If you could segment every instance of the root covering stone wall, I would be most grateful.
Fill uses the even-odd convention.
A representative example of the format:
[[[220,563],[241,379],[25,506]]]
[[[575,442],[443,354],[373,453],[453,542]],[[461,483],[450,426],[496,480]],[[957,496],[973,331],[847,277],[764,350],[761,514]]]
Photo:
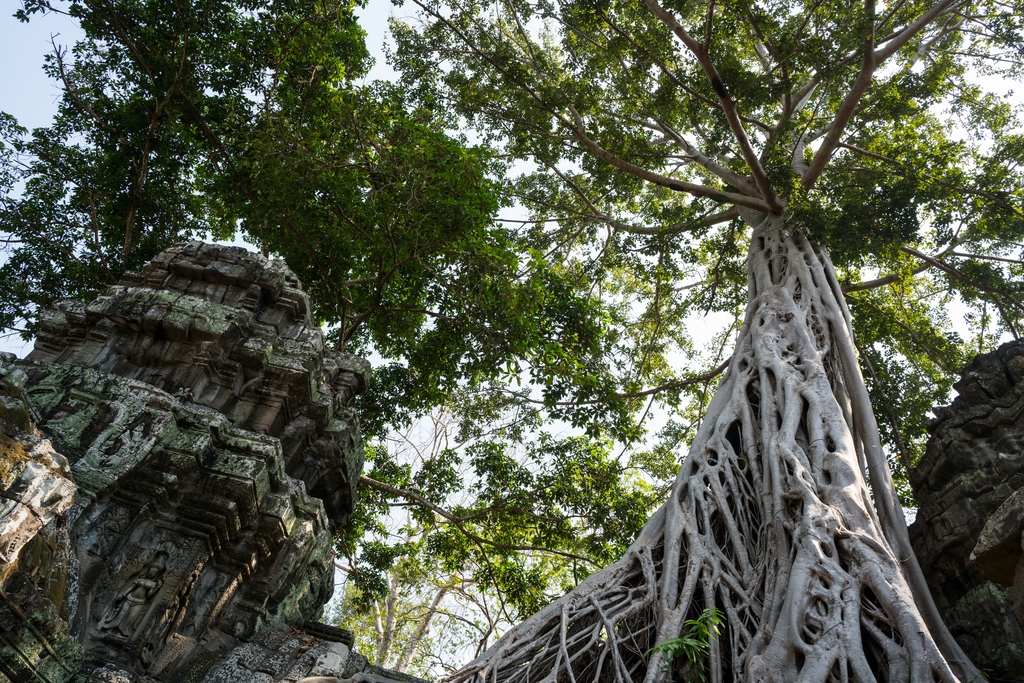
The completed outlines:
[[[925,455],[910,477],[920,507],[910,531],[912,543],[944,619],[961,646],[978,666],[990,671],[992,681],[1024,681],[1024,564],[1021,535],[1024,530],[1024,343],[1016,341],[975,359],[955,386],[959,395],[950,406],[937,409]]]
[[[351,634],[315,622],[334,589],[332,534],[351,517],[364,450],[351,400],[365,388],[370,368],[364,360],[329,350],[310,314],[310,300],[286,265],[235,247],[191,243],[176,245],[90,303],[63,302],[45,313],[34,351],[24,360],[0,356],[0,682],[208,683],[294,681],[310,676],[368,675],[364,659],[349,656]]]

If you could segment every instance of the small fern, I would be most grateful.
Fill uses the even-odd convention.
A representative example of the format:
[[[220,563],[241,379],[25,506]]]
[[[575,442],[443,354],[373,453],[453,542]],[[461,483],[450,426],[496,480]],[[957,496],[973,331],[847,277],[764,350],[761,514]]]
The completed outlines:
[[[664,641],[650,651],[662,654],[670,668],[675,660],[682,660],[680,674],[687,675],[690,680],[698,680],[702,683],[707,683],[708,679],[705,661],[711,637],[719,635],[724,616],[722,612],[713,607],[704,610],[697,618],[685,621],[683,627],[683,633],[680,637]]]

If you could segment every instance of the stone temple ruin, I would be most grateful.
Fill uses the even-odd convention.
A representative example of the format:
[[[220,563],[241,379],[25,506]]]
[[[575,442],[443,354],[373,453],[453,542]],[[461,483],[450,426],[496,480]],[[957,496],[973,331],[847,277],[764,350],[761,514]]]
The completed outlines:
[[[917,521],[909,528],[912,543],[942,616],[953,635],[976,664],[988,671],[989,681],[1024,681],[1024,449],[1024,341],[1017,340],[974,359],[954,387],[959,395],[949,407],[935,408],[927,449],[909,478],[919,506]]]
[[[77,683],[206,683],[298,681],[310,676],[410,678],[367,667],[365,658],[350,653],[352,634],[315,621],[334,590],[332,534],[352,515],[364,449],[350,399],[364,390],[370,369],[365,360],[326,349],[322,331],[312,321],[308,296],[285,265],[238,248],[192,243],[173,247],[87,305],[65,301],[45,313],[34,350],[24,361],[4,354],[0,368],[0,682]]]

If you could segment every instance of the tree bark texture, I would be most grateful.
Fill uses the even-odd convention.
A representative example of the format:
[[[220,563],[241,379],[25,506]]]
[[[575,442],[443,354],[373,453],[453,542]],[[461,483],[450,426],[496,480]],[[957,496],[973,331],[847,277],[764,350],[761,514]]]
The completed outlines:
[[[668,680],[691,680],[693,670],[671,666],[656,649],[659,644],[683,634],[686,621],[715,606],[726,616],[722,632],[710,640],[705,670],[711,682],[944,682],[982,680],[941,622],[913,554],[856,357],[849,315],[828,256],[782,217],[773,216],[754,229],[748,258],[749,302],[733,358],[678,475],[668,501],[655,514],[622,559],[585,580],[577,588],[513,629],[480,657],[449,678],[448,683],[658,683]]]

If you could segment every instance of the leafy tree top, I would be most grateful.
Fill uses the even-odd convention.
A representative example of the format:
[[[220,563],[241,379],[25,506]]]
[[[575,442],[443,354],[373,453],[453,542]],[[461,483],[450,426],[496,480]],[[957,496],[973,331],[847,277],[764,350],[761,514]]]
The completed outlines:
[[[508,158],[526,162],[528,170],[508,181],[507,192],[531,214],[518,233],[527,245],[579,276],[581,288],[598,293],[615,333],[612,356],[619,397],[662,388],[660,397],[673,403],[709,365],[679,369],[693,352],[686,324],[713,310],[736,314],[745,298],[744,244],[750,228],[768,213],[782,213],[831,252],[850,305],[877,402],[892,407],[883,427],[889,446],[909,464],[916,456],[930,404],[945,399],[954,373],[971,351],[988,346],[1001,334],[1018,335],[1023,321],[1020,245],[1024,240],[1024,195],[1019,108],[1005,86],[1023,74],[1020,3],[959,1],[824,3],[815,1],[729,2],[504,1],[495,3],[411,0],[412,19],[392,23],[398,45],[394,58],[418,100],[454,125],[469,125]],[[944,309],[957,297],[967,310],[971,339],[954,332]]]

